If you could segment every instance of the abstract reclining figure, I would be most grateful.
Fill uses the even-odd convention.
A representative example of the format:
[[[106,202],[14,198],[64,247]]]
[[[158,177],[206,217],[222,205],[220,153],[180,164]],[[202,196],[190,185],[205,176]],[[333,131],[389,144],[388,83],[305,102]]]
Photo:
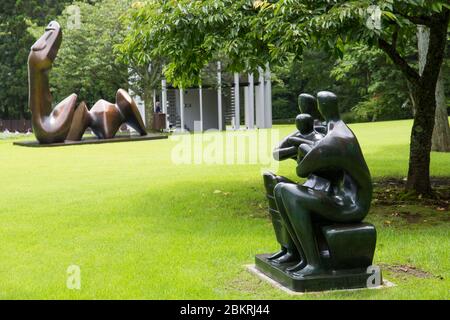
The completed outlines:
[[[84,102],[77,106],[77,95],[73,94],[61,102],[53,110],[49,82],[49,73],[55,60],[62,41],[62,33],[60,25],[56,22],[51,22],[47,27],[43,36],[32,46],[28,61],[29,77],[29,103],[32,114],[32,122],[35,135],[39,142],[43,144],[59,143],[67,140],[80,141],[86,129],[90,127],[96,136],[101,139],[113,138],[121,126],[126,123],[141,135],[147,135],[145,127],[136,105],[127,92],[121,89],[117,93],[115,105],[100,99],[89,112]]]
[[[93,133],[100,139],[109,139],[113,138],[122,125],[126,123],[142,135],[147,135],[145,128],[137,107],[134,101],[125,90],[119,89],[116,95],[116,104],[109,103],[108,101],[102,100],[98,101],[89,111],[84,101],[79,105],[75,112],[71,128],[67,136],[66,140],[71,141],[79,141],[88,127],[92,129]]]
[[[336,96],[330,92],[319,92],[318,97],[318,108],[326,123],[325,128],[316,120],[316,128],[311,118],[303,114],[297,117],[299,131],[287,137],[275,151],[277,160],[290,159],[294,155],[285,150],[295,148],[297,152],[297,176],[308,179],[301,185],[270,173],[263,175],[269,201],[269,207],[277,239],[281,246],[281,251],[273,255],[265,255],[257,256],[256,265],[258,269],[294,290],[301,291],[364,287],[369,276],[367,269],[372,263],[376,242],[376,231],[374,226],[361,222],[369,212],[372,196],[372,185],[370,173],[355,135],[340,118]],[[305,95],[300,101],[300,109],[306,103],[309,108],[314,106],[313,97]],[[318,132],[325,129],[325,135]]]

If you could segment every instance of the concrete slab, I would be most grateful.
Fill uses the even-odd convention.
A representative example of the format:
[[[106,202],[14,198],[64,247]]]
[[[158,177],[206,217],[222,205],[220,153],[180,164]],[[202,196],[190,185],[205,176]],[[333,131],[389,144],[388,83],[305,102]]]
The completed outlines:
[[[144,141],[155,140],[167,139],[169,135],[159,134],[149,134],[145,136],[133,135],[119,135],[112,139],[99,139],[95,137],[91,137],[85,138],[80,141],[67,141],[62,143],[46,144],[40,144],[37,140],[31,141],[18,141],[13,143],[14,145],[24,147],[40,148],[59,147],[63,147],[80,145],[99,144],[113,143],[130,142]]]
[[[255,265],[246,265],[245,268],[251,273],[255,275],[265,282],[282,291],[289,295],[294,296],[298,296],[310,294],[324,293],[335,292],[349,292],[365,290],[375,290],[384,289],[397,286],[395,284],[383,278],[383,283],[381,286],[370,288],[347,289],[345,290],[340,289],[338,290],[333,290],[314,292],[299,292],[293,291],[277,282],[258,270]]]

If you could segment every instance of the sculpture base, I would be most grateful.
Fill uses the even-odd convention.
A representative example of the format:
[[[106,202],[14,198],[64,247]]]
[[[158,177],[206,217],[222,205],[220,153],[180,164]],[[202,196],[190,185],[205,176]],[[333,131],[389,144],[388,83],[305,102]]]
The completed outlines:
[[[42,148],[49,147],[59,147],[79,145],[96,144],[114,143],[143,141],[154,140],[167,139],[168,137],[167,135],[157,134],[149,134],[144,136],[134,135],[118,135],[114,138],[110,139],[100,139],[93,137],[86,138],[80,141],[67,141],[60,143],[46,144],[42,144],[37,141],[19,141],[12,143],[17,146],[28,147]]]
[[[285,272],[285,269],[294,265],[286,265],[280,266],[272,264],[268,259],[271,255],[269,254],[264,254],[262,255],[257,255],[255,265],[256,269],[270,278],[279,283],[283,286],[295,292],[312,292],[333,290],[367,288],[367,281],[370,275],[366,270],[360,269],[332,272],[318,276],[309,277],[301,279],[295,278]]]

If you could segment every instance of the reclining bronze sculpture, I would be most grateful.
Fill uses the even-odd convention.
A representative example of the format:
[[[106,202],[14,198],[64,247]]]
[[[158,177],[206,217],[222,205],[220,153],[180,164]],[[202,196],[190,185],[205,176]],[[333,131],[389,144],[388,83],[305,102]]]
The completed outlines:
[[[77,106],[77,95],[73,94],[61,102],[53,110],[49,82],[49,74],[62,42],[62,31],[60,25],[53,20],[47,27],[43,36],[32,46],[28,61],[29,79],[29,106],[32,113],[32,123],[35,136],[41,144],[60,143],[66,141],[80,141],[86,129],[91,128],[94,134],[100,139],[109,139],[114,137],[121,126],[126,124],[133,128],[142,136],[147,134],[144,124],[134,101],[125,90],[119,89],[116,98],[116,105],[100,99],[89,112],[85,103],[83,102]]]
[[[325,126],[317,119],[313,120],[311,115],[303,114],[297,117],[297,131],[284,139],[274,153],[276,160],[297,159],[297,176],[308,179],[301,186],[286,178],[269,173],[264,174],[264,181],[269,202],[269,210],[277,239],[281,247],[281,251],[273,255],[259,255],[256,259],[256,268],[295,291],[311,291],[333,289],[365,287],[370,274],[366,270],[372,263],[376,242],[376,231],[374,226],[361,222],[369,212],[372,196],[372,185],[370,173],[355,135],[340,118],[337,98],[332,92],[319,92],[317,100],[311,95],[301,95],[299,101],[300,110],[316,114],[317,107],[326,122]]]

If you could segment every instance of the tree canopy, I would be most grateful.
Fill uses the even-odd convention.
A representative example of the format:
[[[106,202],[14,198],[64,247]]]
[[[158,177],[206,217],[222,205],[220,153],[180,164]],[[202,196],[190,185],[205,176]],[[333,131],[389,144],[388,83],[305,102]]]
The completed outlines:
[[[263,66],[268,62],[274,65],[284,61],[291,55],[299,58],[307,48],[323,48],[341,57],[348,45],[361,44],[381,49],[401,72],[411,87],[411,94],[415,104],[415,116],[411,139],[411,152],[407,187],[421,194],[431,194],[429,171],[432,133],[435,121],[437,80],[444,58],[450,15],[450,5],[448,1],[430,0],[277,0],[223,0],[189,1],[154,0],[136,2],[132,11],[129,34],[119,49],[123,55],[137,58],[142,64],[163,56],[166,62],[165,75],[174,84],[183,87],[199,83],[201,70],[213,59],[223,56],[229,58],[229,71],[255,70],[256,66]],[[422,73],[408,61],[407,54],[420,24],[430,28],[429,50]]]
[[[360,42],[375,46],[389,47],[387,39],[394,38],[397,52],[404,53],[415,33],[415,23],[432,15],[436,15],[450,7],[445,1],[404,0],[364,1],[317,0],[311,1],[285,0],[277,1],[244,0],[196,1],[183,0],[178,1],[156,0],[135,2],[131,15],[130,31],[125,42],[120,48],[123,54],[137,58],[142,63],[147,62],[156,57],[164,57],[167,61],[165,73],[171,82],[188,85],[199,80],[198,75],[201,70],[210,60],[219,56],[224,56],[230,59],[230,70],[238,71],[256,69],[257,66],[263,66],[268,62],[275,63],[284,62],[292,53],[300,58],[305,48],[317,47],[326,48],[341,56],[345,49],[345,43],[356,43]],[[372,18],[381,20],[372,23]],[[395,60],[399,57],[394,53]]]

